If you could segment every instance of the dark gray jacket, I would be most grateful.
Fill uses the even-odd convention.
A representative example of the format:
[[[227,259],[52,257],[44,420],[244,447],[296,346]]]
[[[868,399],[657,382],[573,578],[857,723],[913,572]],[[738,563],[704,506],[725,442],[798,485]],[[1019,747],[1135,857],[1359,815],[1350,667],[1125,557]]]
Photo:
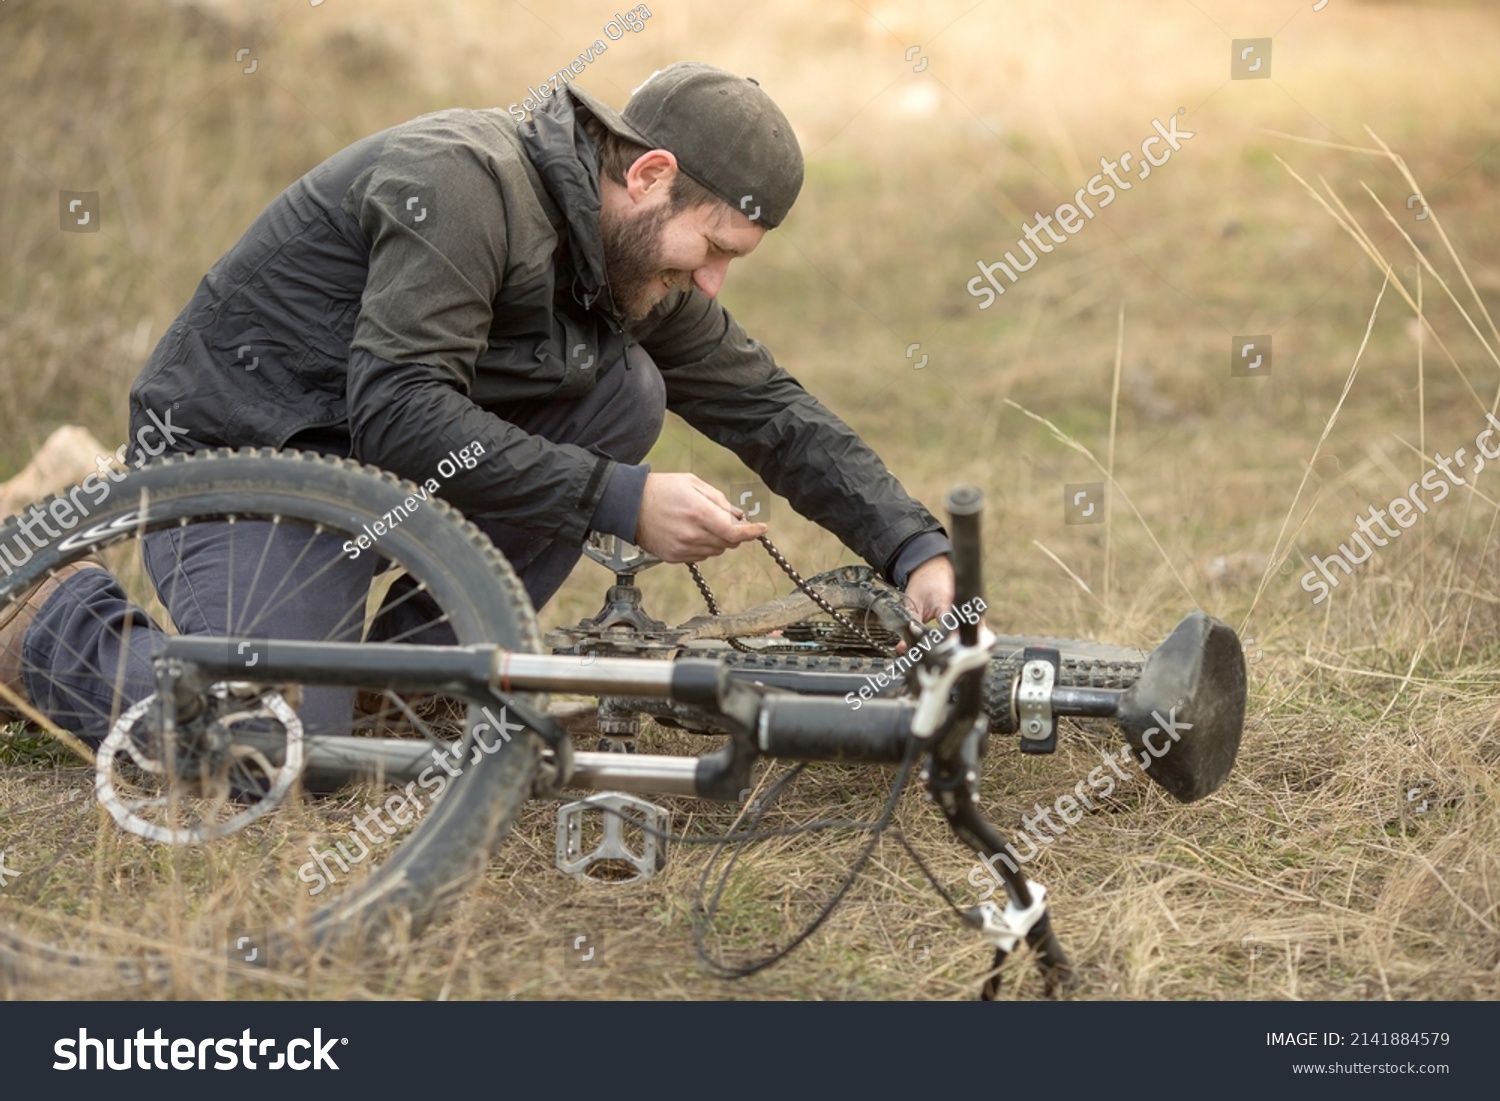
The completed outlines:
[[[620,324],[606,281],[600,234],[597,156],[573,97],[564,94],[519,126],[505,110],[451,110],[430,114],[356,142],[311,171],[278,196],[213,268],[152,354],[130,392],[132,433],[149,421],[147,410],[170,410],[185,434],[177,447],[296,447],[348,455],[421,483],[448,453],[481,440],[486,460],[442,484],[442,495],[469,514],[494,514],[525,530],[581,542],[597,517],[630,515],[631,538],[644,474],[580,448],[529,435],[504,419],[507,403],[530,399],[566,400],[589,392],[600,369],[638,342],[661,369],[669,408],[742,459],[772,489],[900,585],[916,564],[949,549],[936,518],[908,495],[852,430],[810,395],[717,303],[695,290],[675,292],[642,323]],[[611,491],[635,497],[625,508],[605,498]]]

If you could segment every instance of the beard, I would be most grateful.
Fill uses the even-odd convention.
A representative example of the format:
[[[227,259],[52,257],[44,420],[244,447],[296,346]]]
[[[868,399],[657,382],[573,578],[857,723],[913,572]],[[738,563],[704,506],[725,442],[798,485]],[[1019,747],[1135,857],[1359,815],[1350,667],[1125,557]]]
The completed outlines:
[[[689,273],[666,269],[663,265],[660,237],[662,228],[673,213],[664,207],[628,218],[601,219],[601,236],[608,282],[616,307],[627,322],[642,321],[669,294],[659,283],[664,280],[672,289],[685,289],[689,284]]]

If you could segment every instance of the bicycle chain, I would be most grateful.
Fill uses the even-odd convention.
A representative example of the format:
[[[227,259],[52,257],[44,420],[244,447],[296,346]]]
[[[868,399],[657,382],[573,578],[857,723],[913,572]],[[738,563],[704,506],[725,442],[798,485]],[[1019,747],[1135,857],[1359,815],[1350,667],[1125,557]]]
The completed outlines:
[[[778,566],[793,582],[798,589],[841,626],[866,642],[871,648],[887,657],[894,657],[896,652],[876,640],[872,636],[837,609],[825,598],[810,586],[767,536],[763,535],[757,539]],[[688,563],[688,568],[706,604],[710,615],[716,617],[722,614],[711,590],[696,564]],[[736,638],[727,638],[726,642],[735,650],[745,653],[756,653],[757,649],[746,645]]]
[[[710,615],[716,617],[723,615],[711,590],[696,564],[688,563],[688,568],[694,581],[704,599]],[[753,648],[747,646],[736,638],[730,637],[725,640],[730,647],[738,651],[746,653],[753,652]]]

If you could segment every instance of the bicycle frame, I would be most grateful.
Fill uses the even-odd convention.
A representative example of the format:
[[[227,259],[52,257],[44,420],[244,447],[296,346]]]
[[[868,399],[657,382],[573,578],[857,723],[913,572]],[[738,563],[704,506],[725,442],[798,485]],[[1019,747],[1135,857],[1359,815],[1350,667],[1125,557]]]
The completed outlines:
[[[695,797],[732,802],[743,800],[756,758],[898,764],[922,755],[931,760],[922,778],[958,838],[984,858],[1000,855],[1006,842],[977,811],[978,763],[989,735],[982,684],[997,639],[966,621],[909,674],[916,699],[871,699],[856,712],[843,699],[796,692],[796,675],[783,673],[774,685],[752,670],[737,672],[719,661],[698,659],[602,658],[518,653],[491,646],[441,647],[172,637],[157,662],[162,728],[170,734],[179,708],[188,713],[211,684],[224,681],[278,682],[440,693],[504,711],[540,737],[554,754],[552,794],[566,787]],[[1058,716],[1104,717],[1117,722],[1153,778],[1182,802],[1194,801],[1219,787],[1233,763],[1242,731],[1246,697],[1245,665],[1237,637],[1227,624],[1195,611],[1151,654],[1139,680],[1129,690],[1056,686],[1058,653],[1041,648],[1028,650],[1008,701],[1025,750],[1050,751]],[[729,745],[700,757],[574,752],[564,723],[517,697],[528,692],[566,692],[668,700],[715,715],[730,732]],[[1010,903],[1003,914],[989,902],[965,915],[996,944],[998,963],[1023,939],[1037,948],[1050,991],[1067,976],[1067,960],[1052,936],[1040,890],[1000,861]],[[309,773],[370,774],[409,784],[428,766],[431,744],[414,739],[311,736],[304,745]],[[958,598],[979,597],[978,490],[950,494]],[[273,757],[285,738],[236,731],[235,737]],[[463,760],[484,724],[475,724],[454,759]],[[254,668],[246,667],[241,640],[259,646]],[[800,688],[818,692],[820,675],[808,673]],[[1171,733],[1167,753],[1150,736]]]
[[[755,758],[896,765],[904,758],[920,702],[909,699],[871,699],[857,713],[837,695],[847,677],[837,674],[781,672],[769,679],[755,670],[735,670],[715,660],[603,658],[585,667],[573,656],[516,653],[489,646],[455,647],[253,640],[260,649],[255,668],[246,670],[233,639],[169,638],[160,660],[170,668],[177,696],[185,701],[216,681],[232,680],[440,693],[508,711],[553,746],[568,736],[558,719],[518,701],[516,692],[563,692],[663,699],[705,711],[726,721],[733,733],[728,764],[703,765],[709,758],[575,751],[567,787],[738,801]],[[1051,715],[1111,719],[1120,724],[1131,744],[1148,752],[1154,712],[1172,711],[1193,736],[1180,736],[1170,753],[1153,762],[1157,780],[1183,802],[1200,798],[1219,786],[1232,763],[1243,723],[1244,679],[1232,630],[1204,615],[1194,612],[1152,653],[1138,686],[1126,690],[1053,686],[1046,702]],[[380,775],[399,781],[416,778],[430,755],[427,743],[411,738],[308,736],[309,771]],[[235,738],[271,750],[280,742],[277,736],[238,731]],[[934,654],[951,661],[955,647]]]

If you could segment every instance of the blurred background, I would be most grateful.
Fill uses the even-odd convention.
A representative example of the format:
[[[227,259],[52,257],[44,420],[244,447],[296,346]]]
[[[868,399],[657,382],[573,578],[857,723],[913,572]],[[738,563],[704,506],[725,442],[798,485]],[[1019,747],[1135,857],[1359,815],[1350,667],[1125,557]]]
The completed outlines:
[[[989,494],[987,581],[995,630],[1080,636],[1151,647],[1193,606],[1226,618],[1247,642],[1253,710],[1238,771],[1207,810],[1149,802],[1147,812],[1109,825],[1109,853],[1082,844],[1042,866],[1059,905],[1100,932],[1084,956],[1104,969],[1103,996],[1495,996],[1497,716],[1496,472],[1450,495],[1315,606],[1298,579],[1353,531],[1356,519],[1474,440],[1500,393],[1496,189],[1500,166],[1500,6],[1481,0],[987,0],[658,0],[638,32],[604,35],[621,6],[599,0],[5,0],[0,18],[0,478],[16,472],[59,424],[85,424],[111,450],[125,438],[127,387],[204,272],[282,188],[351,141],[424,112],[452,106],[508,107],[596,41],[608,46],[577,82],[618,107],[655,68],[693,58],[756,77],[793,121],[807,158],[807,182],[792,216],[729,274],[722,300],[779,361],[861,433],[914,494],[936,510],[952,483],[975,481]],[[1182,147],[1040,260],[986,310],[965,286],[1046,214],[1174,118]],[[652,459],[657,470],[692,470],[727,491],[756,484],[739,462],[671,417]],[[786,592],[787,580],[754,544],[704,568],[728,611]],[[766,497],[772,537],[807,576],[853,559],[833,537]],[[856,933],[834,943],[820,990],[968,996],[960,985],[912,986],[904,956],[875,988],[840,985],[872,960]],[[703,610],[684,569],[644,574],[648,609],[673,622]],[[542,616],[544,628],[595,612],[610,578],[586,563]],[[1077,773],[1078,760],[1006,762],[1009,790],[1023,807]],[[1063,487],[1105,482],[1098,512],[1071,524]],[[67,226],[65,192],[97,194],[89,227]],[[1177,946],[1172,965],[1136,934],[1151,922]],[[688,962],[678,931],[641,960]],[[652,996],[658,972],[601,991]],[[1249,339],[1266,360],[1252,373],[1239,353]],[[1146,870],[1177,860],[1185,870],[1169,882]],[[1394,941],[1399,923],[1433,936]]]
[[[1217,593],[1280,566],[1254,610],[1320,614],[1297,584],[1308,554],[1329,554],[1367,503],[1386,500],[1425,467],[1403,441],[1448,453],[1473,439],[1496,392],[1496,362],[1428,277],[1425,300],[1453,362],[1428,337],[1421,400],[1414,312],[1388,292],[1354,385],[1300,497],[1297,490],[1347,375],[1383,279],[1378,268],[1276,158],[1314,184],[1323,176],[1415,293],[1415,264],[1402,230],[1465,290],[1436,234],[1439,218],[1481,298],[1497,288],[1492,222],[1500,13],[1482,3],[1233,0],[1098,2],[657,3],[636,32],[605,34],[617,6],[587,2],[316,0],[8,0],[0,15],[0,386],[11,423],[0,444],[0,473],[13,473],[58,424],[81,423],[114,448],[131,379],[205,271],[283,186],[356,138],[426,111],[457,105],[506,107],[600,38],[607,46],[578,82],[618,106],[652,70],[683,58],[709,61],[760,79],[793,121],[808,159],[807,183],[793,217],[728,279],[723,301],[792,373],[861,431],[912,492],[936,507],[950,483],[973,479],[991,493],[998,617],[1008,629],[1112,630],[1144,643],[1193,601],[1227,616],[1250,611],[1242,594]],[[1175,113],[1183,147],[1025,274],[986,310],[965,288],[981,261],[999,260],[1037,212],[1050,212]],[[1114,480],[1104,524],[1066,524],[1062,486],[1105,481],[1098,469],[1005,399],[1047,418],[1106,463],[1115,406]],[[755,481],[735,459],[673,420],[653,457],[657,469],[690,469],[726,488]],[[768,499],[775,534],[808,573],[851,558],[836,541]],[[709,567],[733,602],[764,598],[783,588],[781,574],[753,548]],[[1374,588],[1473,505],[1459,500],[1364,568],[1349,588]],[[1270,377],[1231,377],[1231,348],[1247,333],[1274,339]],[[605,579],[586,567],[555,605],[561,619],[590,610]],[[1271,39],[1259,77],[1231,77],[1234,39]],[[99,195],[93,225],[62,232],[62,191]],[[657,571],[660,614],[695,612],[692,588]],[[1368,128],[1409,161],[1426,202],[1374,148]],[[1124,311],[1118,402],[1111,386]],[[1465,301],[1493,348],[1481,311]]]

